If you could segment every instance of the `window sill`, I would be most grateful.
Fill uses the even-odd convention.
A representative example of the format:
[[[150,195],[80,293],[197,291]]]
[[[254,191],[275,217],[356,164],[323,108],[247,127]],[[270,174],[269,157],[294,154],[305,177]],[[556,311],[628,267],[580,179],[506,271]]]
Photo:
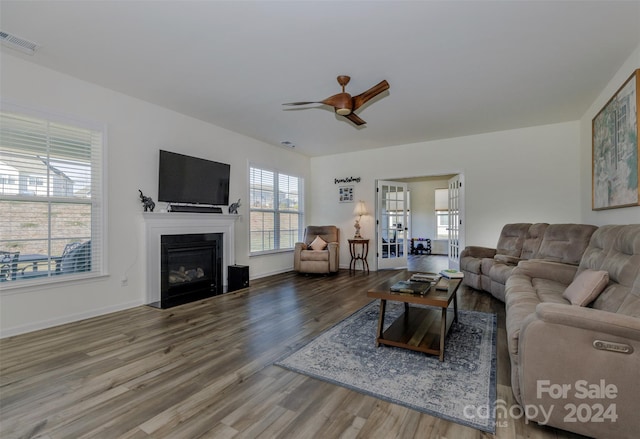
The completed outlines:
[[[109,274],[88,273],[90,274],[85,274],[61,276],[57,276],[39,279],[20,281],[0,282],[0,295],[5,296],[17,294],[30,293],[28,292],[62,287],[66,285],[86,283],[109,277]]]
[[[286,253],[292,253],[294,252],[294,248],[288,248],[290,249],[285,249],[271,250],[259,252],[254,252],[249,254],[249,257],[255,257],[268,255]]]

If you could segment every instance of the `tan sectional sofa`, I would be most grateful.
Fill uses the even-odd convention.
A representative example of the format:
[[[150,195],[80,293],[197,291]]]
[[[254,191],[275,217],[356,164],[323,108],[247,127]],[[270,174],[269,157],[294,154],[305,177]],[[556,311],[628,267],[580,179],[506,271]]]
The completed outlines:
[[[528,232],[533,224],[527,223],[519,223],[515,224],[508,224],[503,227],[496,248],[473,246],[466,247],[460,254],[460,268],[465,274],[463,283],[476,289],[489,292],[504,302],[504,283],[501,287],[496,284],[492,293],[492,280],[489,274],[494,265],[503,265],[510,271],[523,257],[523,246]],[[546,228],[546,224],[541,225]],[[493,282],[498,283],[497,279]]]
[[[529,419],[597,438],[637,438],[640,430],[640,224],[622,226],[603,226],[594,232],[578,266],[546,260],[532,260],[521,262],[513,271],[506,284],[506,326],[511,368],[511,382],[515,398],[524,408],[537,407],[536,414],[531,409]],[[576,285],[578,277],[587,271],[607,273],[604,290],[593,300],[583,306],[572,305],[566,297],[567,287]]]
[[[586,225],[548,225],[534,258],[520,258],[516,266],[505,262],[502,270],[507,271],[504,293],[507,339],[511,368],[511,383],[515,399],[522,407],[527,419],[596,438],[636,438],[640,429],[640,315],[640,224],[595,227]],[[513,238],[514,231],[526,228],[509,226],[504,235]],[[496,260],[489,269],[490,286],[494,287],[491,273],[501,261]],[[475,254],[471,249],[464,257]]]
[[[515,223],[505,225],[502,230],[496,248],[472,246],[466,248],[461,252],[460,261],[460,268],[465,274],[463,283],[476,289],[487,291],[500,300],[505,302],[505,288],[506,282],[517,265],[521,260],[542,259],[560,262],[577,266],[591,236],[598,227],[590,225],[580,224]]]

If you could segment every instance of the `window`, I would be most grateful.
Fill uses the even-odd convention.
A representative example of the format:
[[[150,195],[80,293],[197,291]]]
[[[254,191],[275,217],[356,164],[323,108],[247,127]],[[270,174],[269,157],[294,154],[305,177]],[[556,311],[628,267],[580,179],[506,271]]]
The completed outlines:
[[[62,122],[52,115],[34,116],[23,110],[4,105],[0,115],[0,210],[0,256],[13,262],[3,264],[0,281],[20,282],[30,280],[50,281],[63,279],[72,274],[94,275],[103,273],[103,186],[102,177],[103,129]]]
[[[301,238],[300,234],[304,210],[302,201],[303,185],[303,179],[299,177],[288,175],[271,170],[250,167],[249,185],[250,189],[250,253],[254,254],[279,250],[288,250],[293,249],[295,245]]]
[[[448,195],[448,189],[435,189],[435,204],[436,226],[436,239],[448,239],[449,227]]]
[[[448,239],[449,222],[449,218],[448,211],[436,211],[436,224],[437,230],[436,239]]]

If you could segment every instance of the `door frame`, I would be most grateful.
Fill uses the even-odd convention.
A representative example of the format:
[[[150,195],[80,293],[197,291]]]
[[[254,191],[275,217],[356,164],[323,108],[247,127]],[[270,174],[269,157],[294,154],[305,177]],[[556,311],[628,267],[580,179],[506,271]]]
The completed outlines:
[[[464,207],[464,175],[458,174],[449,179],[448,184],[448,199],[449,233],[447,251],[449,268],[459,270],[460,266],[460,253],[464,247]]]
[[[373,188],[374,192],[375,212],[375,239],[376,245],[379,239],[377,222],[378,218],[377,193],[378,181],[384,181],[407,182],[411,180],[422,178],[439,177],[447,180],[454,177],[459,177],[463,184],[460,189],[461,190],[459,202],[459,219],[461,222],[458,229],[458,246],[460,251],[465,248],[466,210],[466,198],[464,192],[466,185],[464,184],[465,180],[464,172],[458,171],[445,172],[413,176],[408,176],[389,178],[384,178],[376,179]],[[407,224],[411,224],[411,230],[416,226],[412,223],[412,210],[411,207],[408,213]],[[376,271],[382,269],[378,267],[378,257],[375,254],[374,265]],[[449,267],[459,269],[454,265]],[[409,234],[407,239],[410,239]],[[449,249],[449,244],[446,248]],[[435,229],[434,234],[435,237]]]

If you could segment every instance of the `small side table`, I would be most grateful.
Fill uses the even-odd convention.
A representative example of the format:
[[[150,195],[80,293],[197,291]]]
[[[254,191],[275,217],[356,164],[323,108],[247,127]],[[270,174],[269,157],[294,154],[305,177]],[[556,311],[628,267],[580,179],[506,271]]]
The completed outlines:
[[[369,268],[367,259],[369,246],[369,239],[357,238],[352,239],[348,239],[351,258],[350,266],[349,270],[351,271],[356,269],[356,262],[360,259],[363,263],[363,272],[366,267],[366,272],[369,273]],[[361,252],[358,252],[358,247],[360,247]]]

